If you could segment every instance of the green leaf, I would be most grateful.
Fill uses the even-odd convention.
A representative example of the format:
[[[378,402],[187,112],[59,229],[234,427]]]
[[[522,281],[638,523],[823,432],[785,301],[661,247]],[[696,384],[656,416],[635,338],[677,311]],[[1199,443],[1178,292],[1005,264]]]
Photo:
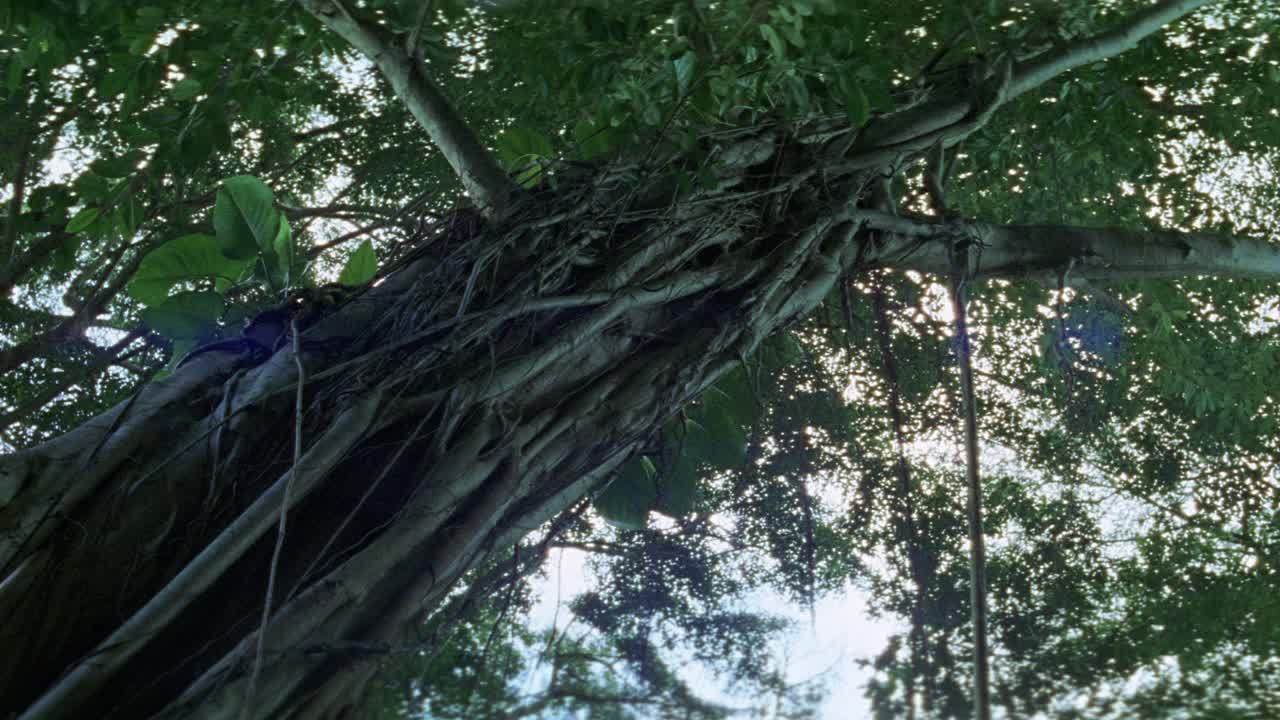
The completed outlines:
[[[598,126],[588,120],[582,120],[575,126],[574,135],[577,142],[578,155],[584,160],[588,160],[608,155],[616,149],[618,132],[609,126]]]
[[[506,167],[513,170],[521,167],[536,159],[554,157],[555,151],[549,140],[543,135],[531,129],[519,126],[514,126],[503,131],[496,140],[499,157]]]
[[[854,127],[859,127],[866,123],[870,116],[870,103],[867,96],[860,83],[855,79],[847,75],[841,77],[839,85],[842,93],[849,124]]]
[[[100,158],[92,162],[89,167],[94,172],[106,178],[123,178],[131,175],[136,169],[136,163],[140,155],[132,152],[121,156]]]
[[[163,303],[174,284],[212,279],[217,289],[225,289],[241,275],[249,263],[250,259],[234,260],[226,257],[220,250],[217,240],[211,236],[200,234],[193,234],[167,242],[144,257],[127,289],[130,296],[146,305],[153,306]]]
[[[554,157],[555,152],[549,140],[541,134],[527,128],[517,126],[505,130],[496,141],[499,156],[505,167],[512,171],[521,170],[520,174],[514,180],[522,186],[528,188],[536,186],[541,181],[542,167],[536,164],[529,168],[531,163]]]
[[[143,220],[144,210],[136,196],[131,195],[122,200],[113,213],[113,222],[121,237],[128,238],[132,237]]]
[[[170,359],[167,365],[153,376],[153,380],[157,380],[169,375],[186,356],[197,347],[202,344],[201,339],[196,339],[174,338],[172,341],[172,347]]]
[[[812,3],[807,0],[792,0],[791,4],[797,14],[803,17],[807,17],[813,15],[814,11],[814,7]]]
[[[680,461],[688,460],[695,465],[707,464],[720,469],[738,468],[745,460],[747,445],[751,428],[758,414],[758,403],[745,369],[739,366],[712,385],[688,410],[685,428],[685,452]]]
[[[10,93],[14,93],[21,84],[24,67],[19,61],[10,62],[6,75],[6,86]]]
[[[592,40],[605,41],[609,40],[609,26],[600,10],[593,7],[587,6],[577,10],[576,14],[579,25]]]
[[[658,498],[657,486],[652,471],[652,463],[646,465],[642,458],[636,457],[627,463],[617,477],[600,493],[592,501],[597,512],[610,524],[623,529],[634,530],[641,530],[646,527],[649,512],[653,507]]]
[[[653,509],[671,517],[676,518],[689,515],[695,510],[699,493],[699,479],[692,473],[671,473],[659,477],[657,482],[658,496]],[[642,461],[649,462],[648,458],[641,457]]]
[[[168,298],[161,304],[143,310],[142,319],[153,329],[167,337],[177,339],[194,339],[208,334],[223,312],[224,302],[222,295],[213,291],[195,291],[180,293]]]
[[[187,77],[178,82],[172,89],[172,95],[175,100],[180,101],[185,101],[196,97],[202,92],[203,88],[201,83],[194,78]]]
[[[216,235],[223,254],[232,259],[248,259],[256,253],[273,251],[273,243],[278,235],[281,215],[274,207],[274,197],[272,191],[255,176],[237,176],[224,180],[217,194],[214,212],[214,223]]]
[[[772,26],[765,24],[760,24],[759,29],[760,33],[769,44],[775,57],[779,60],[786,60],[786,43]]]
[[[57,247],[53,252],[53,264],[56,269],[62,272],[69,272],[75,269],[79,251],[82,243],[82,237],[73,236],[68,238]]]
[[[745,461],[751,430],[759,414],[759,405],[745,367],[739,367],[720,379],[689,407],[684,418],[675,420],[664,428],[667,443],[679,452],[660,475],[661,501],[658,510],[673,516],[690,513],[696,501],[701,474],[707,470],[733,470],[741,467]]]
[[[697,55],[691,50],[685,52],[682,56],[674,60],[672,64],[677,86],[678,96],[683,97],[687,95],[696,76],[698,60]]]
[[[273,255],[278,263],[279,284],[284,287],[293,287],[296,282],[295,273],[299,269],[295,267],[297,260],[296,246],[293,240],[291,228],[286,218],[281,216],[279,222],[279,228],[275,239],[272,244]]]
[[[253,259],[253,268],[252,279],[273,294],[277,294],[285,288],[283,276],[278,260],[273,251],[265,251]]]
[[[95,207],[86,207],[78,212],[67,224],[65,229],[67,233],[75,234],[83,231],[95,221],[100,213],[100,209]]]
[[[787,41],[798,48],[804,48],[806,43],[803,35],[796,25],[786,24],[780,26],[780,33],[786,37]]]
[[[139,56],[145,55],[152,45],[154,40],[152,36],[147,35],[134,38],[129,47],[129,54]]]
[[[364,285],[372,279],[377,269],[377,261],[376,254],[370,240],[366,239],[348,258],[338,278],[338,283],[346,285]]]

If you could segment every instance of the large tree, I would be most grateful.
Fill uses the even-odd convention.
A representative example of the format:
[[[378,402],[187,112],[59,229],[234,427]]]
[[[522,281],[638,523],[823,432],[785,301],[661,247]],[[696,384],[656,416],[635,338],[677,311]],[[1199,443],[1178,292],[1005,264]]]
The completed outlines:
[[[3,420],[11,452],[0,461],[0,616],[5,617],[0,709],[34,719],[111,711],[123,717],[340,717],[352,711],[384,656],[414,648],[414,629],[460,596],[463,578],[532,532],[543,547],[581,512],[580,501],[622,475],[600,506],[615,522],[637,524],[652,507],[678,515],[690,510],[690,476],[633,457],[669,455],[675,415],[713,384],[754,392],[816,346],[761,346],[814,312],[844,319],[849,353],[879,341],[887,387],[898,388],[883,286],[932,273],[991,288],[987,348],[1010,357],[986,403],[1007,410],[989,435],[1029,453],[1055,441],[1089,448],[1092,459],[1166,489],[1215,452],[1251,468],[1275,458],[1274,354],[1264,350],[1266,285],[1280,270],[1268,206],[1280,119],[1274,110],[1280,13],[1253,3],[1210,0],[956,4],[910,0],[872,9],[831,2],[356,2],[132,4],[87,1],[5,7],[5,156]],[[1061,307],[1073,290],[1126,320],[1116,327],[1164,338],[1163,354],[1131,355],[1129,382],[1173,409],[1156,416],[1104,400],[1118,390],[1096,329]],[[1053,422],[1019,402],[1047,384],[1013,343],[1048,305],[1046,288],[1057,293],[1057,333],[1049,336],[1071,441],[1044,429]],[[1274,522],[1272,504],[1207,492],[1183,519],[1261,556],[1262,586],[1276,572],[1252,533]],[[1184,369],[1217,352],[1171,330],[1228,311],[1260,323],[1220,354],[1239,371],[1211,388]],[[895,525],[916,590],[957,575],[914,547],[934,528]],[[904,443],[901,394],[929,408],[947,396],[854,383],[883,400]],[[813,529],[788,547],[811,594],[816,584]],[[743,445],[762,453],[815,444],[802,427]],[[773,500],[809,512],[811,495],[787,485]],[[725,496],[747,498],[766,486],[746,471]],[[1186,417],[1213,439],[1201,446],[1167,421]],[[1059,537],[1078,518],[1071,505],[1048,514]],[[1232,284],[1171,286],[1169,279],[1227,275]],[[1242,512],[1237,525],[1202,520],[1218,506]],[[946,345],[919,327],[906,335],[920,348]],[[1016,560],[993,567],[1017,593]],[[909,305],[894,321],[906,327],[919,318]],[[865,454],[892,443],[865,435]]]

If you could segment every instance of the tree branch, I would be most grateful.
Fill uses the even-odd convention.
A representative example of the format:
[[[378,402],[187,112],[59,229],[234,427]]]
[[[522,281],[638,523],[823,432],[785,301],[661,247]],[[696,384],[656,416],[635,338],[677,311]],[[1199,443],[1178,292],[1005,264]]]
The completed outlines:
[[[342,132],[349,128],[355,127],[366,121],[366,118],[357,116],[344,119],[295,133],[292,137],[293,141],[301,142],[325,135]]]
[[[123,338],[109,348],[95,348],[96,358],[77,372],[65,374],[60,381],[56,381],[22,405],[9,412],[0,415],[0,429],[6,429],[12,425],[22,421],[74,386],[86,382],[111,366],[122,362],[124,354],[129,345],[147,333],[145,326],[138,326],[132,330]]]
[[[139,251],[122,267],[115,271],[115,275],[106,286],[94,292],[84,304],[76,308],[74,313],[53,327],[11,347],[0,349],[0,372],[7,372],[34,358],[48,353],[59,344],[73,338],[80,338],[87,328],[95,324],[95,319],[105,311],[106,307],[133,276],[147,252]],[[104,275],[100,282],[106,282],[108,275]]]
[[[0,258],[7,266],[13,256],[17,243],[17,229],[19,217],[25,200],[25,183],[29,172],[30,148],[33,137],[29,134],[24,134],[19,143],[17,151],[17,158],[12,185],[12,195],[4,233],[3,258]]]
[[[13,254],[7,263],[0,263],[0,297],[8,297],[14,286],[42,260],[68,240],[72,236],[60,227],[50,230],[38,239],[33,241],[24,252]]]
[[[1144,12],[1136,14],[1118,27],[1091,37],[1084,38],[1063,48],[1046,52],[1026,60],[1013,63],[1011,78],[1002,102],[1015,98],[1074,68],[1108,59],[1129,49],[1164,26],[1214,1],[1210,0],[1164,0]],[[973,96],[953,95],[944,96],[880,118],[863,129],[854,148],[855,153],[916,139],[958,123],[975,110]]]
[[[390,208],[359,204],[349,204],[337,203],[322,207],[296,207],[277,202],[277,207],[290,219],[303,219],[313,217],[344,219],[353,219],[357,217],[396,217],[401,211],[396,208]]]
[[[1117,28],[1077,42],[1061,49],[1047,52],[1017,65],[1009,97],[1020,95],[1069,70],[1118,55],[1134,47],[1142,40],[1158,31],[1163,27],[1215,1],[1213,0],[1164,0],[1144,12],[1137,13]]]
[[[870,211],[857,212],[869,229],[885,232],[884,245],[868,249],[867,259],[880,262],[883,266],[945,274],[949,268],[945,241],[958,235],[970,237],[979,244],[969,258],[974,278],[1028,279],[1054,285],[1062,268],[1072,261],[1072,278],[1101,281],[1173,278],[1202,275],[1271,278],[1280,277],[1280,245],[1252,238],[1163,231],[1043,225],[997,225],[981,223],[935,223]]]
[[[322,23],[375,63],[399,98],[439,148],[461,181],[467,193],[487,217],[501,217],[519,189],[482,145],[443,96],[425,76],[420,65],[395,43],[374,28],[357,21],[338,0],[299,0],[303,7]]]

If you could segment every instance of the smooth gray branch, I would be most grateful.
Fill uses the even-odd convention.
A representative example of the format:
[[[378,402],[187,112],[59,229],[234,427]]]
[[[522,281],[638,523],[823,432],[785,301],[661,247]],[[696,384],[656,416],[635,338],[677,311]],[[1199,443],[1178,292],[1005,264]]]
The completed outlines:
[[[465,190],[487,217],[502,216],[518,188],[425,74],[419,63],[381,31],[357,20],[338,0],[299,0],[302,6],[323,24],[344,39],[376,65],[399,98],[441,151],[463,184]]]
[[[1134,15],[1114,29],[1078,40],[1062,48],[1049,51],[1013,64],[1010,80],[1000,104],[1032,90],[1053,78],[1074,68],[1108,59],[1124,52],[1167,25],[1209,4],[1215,0],[1163,0],[1145,11]],[[971,96],[944,95],[874,121],[863,130],[854,149],[855,155],[910,141],[959,123],[967,116],[977,111],[975,98]]]
[[[975,278],[1031,279],[1053,284],[1062,268],[1072,262],[1072,280],[1110,281],[1170,278],[1203,275],[1243,277],[1280,278],[1280,245],[1254,238],[1198,233],[1044,225],[1000,225],[981,223],[935,223],[862,209],[856,215],[868,228],[884,232],[884,242],[866,255],[886,266],[942,274],[950,270],[946,247],[948,239],[963,235],[976,244],[970,255],[970,270]]]

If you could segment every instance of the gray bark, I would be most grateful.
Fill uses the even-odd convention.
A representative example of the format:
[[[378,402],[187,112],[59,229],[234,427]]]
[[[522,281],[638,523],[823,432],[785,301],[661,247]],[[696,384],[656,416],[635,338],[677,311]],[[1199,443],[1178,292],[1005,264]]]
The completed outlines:
[[[411,48],[401,48],[380,29],[357,20],[339,0],[301,0],[301,5],[320,21],[371,60],[387,80],[394,92],[440,150],[461,181],[465,190],[478,207],[489,216],[498,217],[504,214],[519,189],[481,144],[470,129],[425,74],[425,69]]]

